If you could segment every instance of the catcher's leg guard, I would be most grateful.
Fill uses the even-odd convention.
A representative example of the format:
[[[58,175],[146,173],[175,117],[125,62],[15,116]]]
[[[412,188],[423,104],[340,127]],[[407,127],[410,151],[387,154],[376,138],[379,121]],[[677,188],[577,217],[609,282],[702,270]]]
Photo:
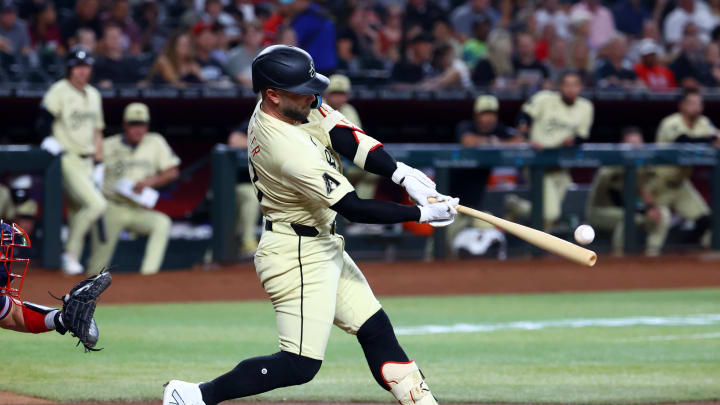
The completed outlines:
[[[57,329],[62,333],[63,328],[57,326],[61,324],[60,317],[60,313],[57,309],[35,304],[30,302],[22,302],[22,310],[25,326],[28,331],[32,333],[42,333]]]
[[[406,363],[394,362],[386,362],[381,369],[381,373],[386,384],[389,386],[392,393],[401,405],[411,405],[415,404],[424,405],[438,405],[415,362],[411,361]]]

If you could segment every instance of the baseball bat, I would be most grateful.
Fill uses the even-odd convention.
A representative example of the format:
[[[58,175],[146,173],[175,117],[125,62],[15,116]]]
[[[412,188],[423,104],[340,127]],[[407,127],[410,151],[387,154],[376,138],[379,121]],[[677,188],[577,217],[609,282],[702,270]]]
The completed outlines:
[[[597,256],[595,252],[541,231],[494,216],[490,214],[461,205],[457,205],[455,208],[458,212],[481,220],[491,224],[535,246],[582,265],[590,267],[594,266],[597,260]],[[427,200],[432,203],[438,201],[432,197]]]

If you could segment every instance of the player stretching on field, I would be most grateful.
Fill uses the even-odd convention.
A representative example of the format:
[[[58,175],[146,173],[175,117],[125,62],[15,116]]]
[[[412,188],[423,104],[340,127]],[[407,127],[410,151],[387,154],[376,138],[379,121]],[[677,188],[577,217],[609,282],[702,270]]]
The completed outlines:
[[[368,136],[339,112],[321,104],[320,96],[328,85],[328,78],[316,73],[310,55],[298,48],[276,44],[261,52],[252,63],[253,88],[263,95],[251,118],[248,135],[250,173],[265,219],[265,229],[255,256],[256,271],[275,308],[279,335],[280,351],[272,355],[247,359],[229,372],[207,383],[195,384],[174,380],[166,386],[163,405],[213,405],[226,400],[254,395],[277,388],[310,382],[320,368],[333,323],[349,333],[356,334],[376,382],[392,393],[401,404],[437,404],[415,363],[409,359],[397,341],[390,321],[375,297],[362,273],[344,249],[344,239],[335,233],[336,212],[354,222],[387,224],[409,221],[428,222],[436,226],[445,226],[452,222],[458,200],[440,195],[435,191],[435,184],[417,170],[394,161],[378,141]],[[337,152],[348,158],[359,167],[392,180],[403,187],[420,206],[405,206],[383,201],[359,199],[349,182],[342,174]],[[436,197],[444,202],[428,204],[428,197]]]
[[[15,223],[11,225],[0,221],[0,328],[29,333],[41,333],[55,330],[61,334],[70,331],[73,336],[78,337],[87,350],[93,350],[98,340],[99,333],[93,316],[97,298],[111,283],[110,273],[104,272],[80,282],[66,295],[62,298],[63,308],[59,310],[31,303],[19,299],[30,260],[15,257],[16,249],[30,248],[31,244],[27,233]]]

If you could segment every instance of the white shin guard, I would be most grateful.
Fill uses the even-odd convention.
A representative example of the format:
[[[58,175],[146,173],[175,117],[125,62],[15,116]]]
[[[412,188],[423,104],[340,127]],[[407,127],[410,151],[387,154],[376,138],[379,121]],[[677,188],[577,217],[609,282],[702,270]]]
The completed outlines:
[[[382,365],[381,372],[383,379],[390,389],[392,393],[401,405],[438,405],[423,377],[414,360],[406,363],[400,362],[387,362]]]

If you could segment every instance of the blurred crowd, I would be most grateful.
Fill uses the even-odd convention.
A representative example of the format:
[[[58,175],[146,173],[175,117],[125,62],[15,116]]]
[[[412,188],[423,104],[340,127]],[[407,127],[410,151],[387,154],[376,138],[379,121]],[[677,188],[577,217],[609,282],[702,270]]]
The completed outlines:
[[[585,86],[659,90],[681,87],[715,87],[720,79],[720,0],[327,0],[323,1],[293,0],[1,0],[0,5],[0,81],[49,83],[63,75],[63,58],[69,47],[78,44],[87,46],[97,59],[93,82],[100,86],[167,84],[180,87],[195,84],[250,87],[250,62],[262,48],[271,44],[295,44],[310,52],[320,73],[344,73],[357,85],[392,85],[397,88],[416,89],[526,88],[531,90],[548,88],[565,69],[580,72]]]

